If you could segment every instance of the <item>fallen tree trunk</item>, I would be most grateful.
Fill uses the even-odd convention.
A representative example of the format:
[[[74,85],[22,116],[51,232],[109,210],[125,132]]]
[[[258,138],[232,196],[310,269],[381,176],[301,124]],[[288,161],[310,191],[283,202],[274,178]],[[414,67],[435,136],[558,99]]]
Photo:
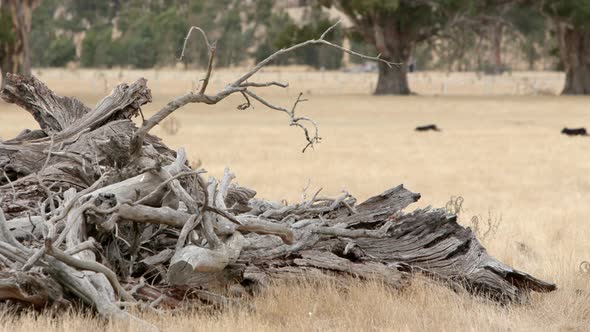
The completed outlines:
[[[172,112],[188,102],[215,103],[231,93],[241,92],[250,105],[249,97],[289,115],[290,124],[304,129],[309,146],[319,140],[313,120],[295,116],[295,105],[291,111],[272,106],[248,89],[255,87],[285,84],[245,82],[260,69],[260,65],[216,95],[205,95],[206,82],[198,93],[190,93],[172,102],[138,128],[130,120],[151,97],[146,80],[141,79],[130,85],[122,84],[92,109],[71,98],[57,96],[35,78],[8,75],[6,88],[1,94],[4,101],[16,103],[34,116],[42,129],[25,133],[0,145],[0,300],[14,300],[40,307],[56,303],[83,302],[108,318],[134,320],[125,308],[177,308],[190,299],[219,304],[231,303],[226,294],[254,294],[273,280],[316,277],[378,279],[395,288],[403,288],[416,272],[503,302],[520,302],[531,291],[548,292],[556,286],[504,265],[488,254],[471,231],[458,224],[455,216],[442,209],[429,208],[403,212],[421,197],[399,185],[358,205],[355,198],[346,192],[335,198],[320,197],[318,192],[311,199],[290,205],[257,198],[254,190],[232,184],[234,176],[228,169],[221,180],[201,178],[202,171],[189,168],[183,149],[173,152],[147,131]],[[316,132],[313,138],[299,120],[313,123]]]
[[[34,270],[46,280],[54,280],[65,288],[73,286],[65,283],[67,273],[47,270],[51,258],[61,260],[71,273],[94,269],[88,278],[108,268],[123,283],[144,277],[162,290],[159,297],[177,287],[193,287],[218,292],[237,286],[252,293],[274,279],[319,276],[353,276],[366,279],[377,278],[396,288],[403,287],[412,273],[421,272],[432,277],[466,287],[476,293],[484,293],[501,301],[521,301],[529,290],[544,292],[554,290],[555,286],[508,267],[487,254],[470,230],[462,227],[443,209],[422,209],[407,213],[401,212],[421,196],[398,186],[355,206],[356,199],[346,193],[335,199],[316,197],[295,205],[287,205],[254,198],[255,191],[231,185],[232,174],[228,172],[220,182],[211,178],[208,184],[186,165],[183,152],[172,154],[156,137],[144,145],[141,160],[143,168],[127,169],[138,162],[130,160],[118,165],[109,161],[108,150],[95,150],[86,165],[75,158],[92,149],[92,140],[99,131],[103,141],[118,140],[122,151],[128,151],[134,130],[113,131],[114,128],[135,128],[127,117],[135,113],[126,111],[124,118],[117,117],[86,130],[72,122],[70,128],[80,128],[78,133],[61,134],[64,130],[56,127],[52,139],[22,138],[0,143],[4,183],[0,188],[3,210],[10,220],[3,225],[10,235],[3,234],[4,251],[0,251],[6,283],[2,298],[27,301],[36,306],[56,302],[55,296],[42,292],[24,295],[14,280],[37,250],[50,249],[32,264]],[[34,78],[26,79],[9,75],[7,102],[18,100],[25,109],[34,107],[40,125],[50,123],[49,118],[71,118],[57,112],[68,112],[68,108],[58,109],[47,102],[46,95],[67,105],[82,105],[56,96]],[[110,307],[91,298],[100,296],[113,303],[116,286],[106,278],[95,293],[84,301],[98,307]],[[65,186],[66,172],[77,185],[68,187],[82,191],[68,199],[57,190]],[[122,107],[102,103],[102,107],[81,113],[80,120],[99,117],[91,113]],[[72,252],[91,237],[98,239],[86,249],[91,255]],[[38,160],[25,172],[14,172],[14,165],[25,164],[25,160]],[[67,245],[60,250],[59,235],[69,231]],[[82,179],[100,179],[104,179],[94,189]],[[77,137],[76,141],[65,145],[55,137]],[[13,242],[30,243],[24,252]],[[98,258],[102,261],[81,266],[76,260],[93,262]],[[17,90],[27,94],[27,98],[18,98]],[[25,159],[25,154],[35,154],[35,158]],[[131,294],[137,296],[139,290],[136,286]],[[112,179],[103,175],[113,171]],[[184,230],[184,242],[178,243]],[[113,136],[107,136],[106,125]],[[31,91],[44,91],[39,96]],[[72,207],[67,201],[77,202]]]

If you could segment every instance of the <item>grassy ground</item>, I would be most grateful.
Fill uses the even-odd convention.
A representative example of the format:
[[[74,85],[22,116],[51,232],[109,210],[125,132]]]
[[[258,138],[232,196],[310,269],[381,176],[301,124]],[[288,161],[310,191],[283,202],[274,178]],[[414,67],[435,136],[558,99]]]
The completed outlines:
[[[442,206],[453,196],[462,196],[464,200],[461,223],[473,226],[471,218],[478,215],[482,241],[492,254],[508,264],[558,284],[560,290],[546,295],[533,295],[529,304],[501,307],[419,280],[403,292],[392,292],[377,284],[355,284],[345,292],[332,285],[278,285],[256,300],[258,310],[252,313],[238,309],[215,315],[195,312],[172,316],[148,318],[165,329],[258,330],[455,330],[587,330],[590,325],[590,275],[579,272],[579,262],[590,259],[590,204],[590,168],[589,139],[565,137],[558,132],[565,126],[590,126],[587,98],[547,96],[560,90],[562,76],[554,73],[532,73],[482,79],[470,74],[420,74],[410,78],[420,95],[408,97],[374,97],[368,93],[375,79],[367,74],[266,72],[261,80],[279,79],[292,82],[289,89],[261,93],[277,104],[290,105],[300,90],[311,100],[299,106],[300,113],[318,120],[324,141],[314,150],[301,154],[304,143],[302,132],[289,126],[285,116],[258,106],[252,111],[238,111],[234,108],[243,101],[238,98],[230,98],[216,106],[191,105],[174,114],[179,131],[173,135],[160,128],[153,131],[172,147],[185,146],[192,160],[200,160],[212,175],[219,176],[227,165],[235,172],[240,183],[257,190],[260,196],[275,199],[299,200],[304,186],[310,181],[310,191],[322,187],[326,194],[335,194],[345,188],[362,200],[400,183],[423,195],[417,206]],[[155,101],[146,109],[147,114],[155,111],[174,96],[187,91],[198,77],[198,73],[160,72],[72,72],[42,71],[41,78],[60,93],[77,96],[92,105],[118,81],[129,81],[140,75],[148,77]],[[50,327],[54,330],[102,329],[103,323],[73,314],[66,319],[52,320],[45,318],[1,319],[0,329],[24,331]],[[0,137],[11,138],[21,129],[35,127],[32,118],[11,105],[0,104]],[[434,122],[444,130],[439,133],[415,133],[413,127]],[[237,75],[231,71],[215,75],[213,90]],[[498,226],[483,236],[489,224]],[[519,95],[524,92],[544,96]]]

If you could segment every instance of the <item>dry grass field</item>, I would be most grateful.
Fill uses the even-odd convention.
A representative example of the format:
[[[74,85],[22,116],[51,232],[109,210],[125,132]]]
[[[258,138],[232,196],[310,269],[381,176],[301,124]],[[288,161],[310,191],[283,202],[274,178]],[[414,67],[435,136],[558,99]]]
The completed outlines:
[[[278,285],[253,301],[257,309],[253,312],[238,308],[219,313],[193,311],[163,317],[147,316],[149,320],[168,331],[218,330],[272,331],[279,330],[471,330],[515,330],[584,331],[590,329],[590,274],[579,271],[579,263],[590,258],[590,138],[566,137],[559,133],[564,126],[590,126],[589,98],[550,96],[559,91],[564,77],[556,73],[519,73],[493,78],[464,74],[419,73],[411,77],[411,83],[420,95],[407,97],[374,97],[369,94],[375,74],[289,72],[268,70],[260,80],[280,79],[292,83],[287,90],[270,89],[260,93],[278,104],[291,105],[300,90],[310,99],[299,106],[299,112],[318,120],[324,141],[315,149],[301,154],[304,143],[302,132],[289,126],[285,115],[257,105],[254,110],[239,111],[234,108],[243,101],[238,98],[230,98],[215,106],[191,105],[174,114],[179,130],[174,135],[158,127],[154,132],[173,148],[184,146],[192,160],[199,160],[212,175],[219,176],[227,165],[235,172],[239,183],[257,190],[260,197],[297,201],[309,181],[311,191],[321,187],[325,194],[336,194],[344,188],[362,200],[400,183],[423,196],[413,208],[427,205],[444,206],[451,196],[462,196],[464,200],[461,222],[469,226],[472,215],[498,226],[481,239],[491,254],[510,265],[557,284],[560,289],[550,294],[533,294],[528,304],[501,306],[419,279],[403,291],[393,292],[376,283],[354,283],[346,290],[330,284]],[[95,104],[115,83],[145,76],[153,91],[154,101],[145,111],[150,114],[176,95],[187,92],[198,80],[200,73],[165,71],[42,71],[37,73],[50,87],[62,94],[77,96],[88,104]],[[47,316],[1,317],[0,329],[8,331],[45,331],[118,330],[133,327],[112,325],[73,313],[51,318]],[[33,118],[0,101],[0,136],[6,139],[15,136],[20,129],[34,127]],[[443,131],[439,133],[415,133],[414,126],[435,122]],[[214,77],[213,90],[238,74],[223,70]]]

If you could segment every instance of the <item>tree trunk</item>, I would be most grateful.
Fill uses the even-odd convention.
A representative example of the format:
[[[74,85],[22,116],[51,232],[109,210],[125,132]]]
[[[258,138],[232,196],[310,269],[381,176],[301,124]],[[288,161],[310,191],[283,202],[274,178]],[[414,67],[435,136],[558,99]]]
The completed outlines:
[[[22,7],[22,28],[23,32],[22,36],[23,40],[23,58],[22,62],[23,66],[22,71],[24,75],[29,76],[31,75],[32,66],[31,65],[31,57],[30,36],[32,25],[32,21],[33,11],[41,4],[42,0],[29,0],[21,2]]]
[[[29,42],[32,23],[32,16],[34,9],[41,4],[42,0],[8,0],[7,4],[9,7],[11,15],[13,28],[16,39],[15,47],[12,53],[15,58],[12,61],[12,66],[11,70],[6,72],[16,73],[19,72],[27,76],[31,76],[31,65],[30,42]],[[18,69],[20,63],[20,71]]]
[[[389,68],[386,64],[380,63],[378,65],[379,73],[377,85],[374,94],[377,95],[385,95],[389,94],[398,95],[408,95],[411,93],[409,88],[406,63],[405,62],[398,68]]]
[[[31,76],[31,59],[29,39],[30,29],[30,21],[28,25],[29,26],[24,27],[25,31],[23,31],[22,36],[22,74],[26,76]]]
[[[561,58],[566,70],[566,81],[562,94],[567,95],[586,95],[590,94],[590,31],[585,31],[573,28],[562,23],[557,23],[558,31],[560,52]]]
[[[382,95],[390,94],[399,95],[409,95],[410,91],[408,83],[408,64],[413,48],[414,43],[410,35],[399,30],[399,25],[393,21],[389,21],[381,25],[375,25],[373,28],[373,38],[376,47],[383,59],[399,64],[400,65],[391,68],[386,64],[378,62],[379,74],[375,95]]]
[[[379,74],[376,88],[374,92],[375,95],[409,95],[411,92],[409,87],[407,75],[408,71],[408,63],[416,42],[420,40],[417,32],[412,30],[411,24],[407,24],[407,22],[400,22],[400,18],[398,17],[377,11],[370,15],[370,19],[359,17],[358,13],[353,10],[354,6],[343,5],[342,1],[332,1],[329,5],[334,5],[339,11],[347,15],[354,27],[363,37],[366,42],[375,46],[380,58],[398,64],[392,68],[384,64],[380,63],[378,69]]]
[[[0,42],[0,91],[5,85],[5,79],[6,74],[12,71],[13,63],[14,41],[10,40],[4,40]],[[12,26],[12,21],[10,18],[10,11],[6,7],[7,5],[4,1],[6,0],[0,0],[0,22],[3,26],[0,29],[8,29],[9,26]]]
[[[503,73],[502,57],[502,53],[501,46],[502,48],[503,27],[503,23],[495,23],[492,29],[492,44],[493,68],[493,73],[497,75]]]
[[[4,48],[0,49],[0,90],[1,90],[5,87],[6,83],[6,76],[12,69],[13,64],[12,61],[12,57],[8,52],[8,45]]]

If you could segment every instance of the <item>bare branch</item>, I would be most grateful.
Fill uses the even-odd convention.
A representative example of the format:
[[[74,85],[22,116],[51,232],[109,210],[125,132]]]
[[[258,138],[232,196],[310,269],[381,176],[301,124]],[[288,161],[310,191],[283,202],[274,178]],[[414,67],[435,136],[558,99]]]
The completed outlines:
[[[216,43],[215,41],[213,45],[208,45],[209,49],[209,57],[207,70],[206,75],[203,81],[203,84],[199,92],[199,94],[204,94],[208,85],[212,72],[213,64],[216,51]]]
[[[282,88],[286,88],[290,85],[288,83],[284,83],[273,81],[270,82],[260,83],[246,82],[241,84],[240,86],[243,87],[262,87],[277,86]]]
[[[66,235],[73,225],[69,223],[58,237],[55,233],[55,225],[66,217],[77,202],[81,198],[85,195],[94,191],[100,187],[109,174],[107,171],[90,187],[78,193],[69,201],[66,204],[59,215],[53,217],[49,220],[46,223],[50,231],[46,237],[48,241],[58,245],[65,239]],[[46,252],[48,246],[44,246],[32,255],[26,262],[21,269],[22,271],[26,271],[33,267]],[[81,214],[85,211],[87,207],[91,205],[89,201],[74,212]]]
[[[237,106],[237,109],[240,110],[245,110],[252,106],[251,102],[248,96],[244,91],[240,92],[243,97],[245,98],[246,102]]]
[[[321,40],[325,39],[325,36],[332,30],[342,22],[342,19],[339,19],[336,23],[331,26],[324,32],[322,34],[320,37],[320,41]]]
[[[331,26],[321,35],[319,39],[312,39],[275,52],[259,63],[249,71],[217,93],[213,95],[206,95],[205,92],[211,76],[216,47],[215,43],[210,43],[204,30],[197,26],[192,26],[186,36],[179,61],[184,57],[188,40],[192,32],[196,30],[201,33],[209,51],[209,59],[207,73],[202,86],[198,93],[189,93],[178,97],[171,101],[163,108],[144,122],[142,126],[136,133],[133,139],[131,151],[133,155],[138,155],[146,135],[151,129],[179,108],[189,103],[203,103],[212,105],[217,103],[233,93],[240,92],[245,97],[247,102],[237,107],[242,110],[248,108],[251,104],[247,96],[254,98],[268,107],[289,113],[286,109],[272,105],[247,89],[250,87],[264,87],[275,86],[286,88],[287,84],[278,82],[254,83],[247,82],[247,80],[257,73],[264,67],[282,55],[310,45],[324,45],[338,49],[344,52],[367,60],[376,61],[384,63],[391,68],[400,66],[400,64],[387,61],[378,56],[374,57],[364,55],[325,40],[326,35],[342,22],[340,21]],[[309,119],[305,118],[297,118],[291,116],[291,125],[301,127],[306,133],[307,144],[303,151],[315,143],[319,142],[319,137],[317,134],[317,124]],[[316,128],[316,134],[313,138],[309,137],[307,130],[298,122],[301,120],[310,121]]]
[[[295,117],[295,110],[297,105],[301,102],[307,101],[307,99],[302,99],[302,93],[300,93],[295,103],[290,111],[282,107],[273,105],[257,95],[253,91],[247,90],[243,92],[264,105],[269,108],[286,113],[290,119],[290,126],[296,126],[301,128],[304,132],[307,144],[301,152],[305,152],[308,147],[313,147],[315,143],[319,143],[321,139],[319,136],[319,127],[317,123],[311,119],[306,117]],[[315,132],[313,136],[310,136],[308,129],[299,122],[306,121],[312,124],[314,128]]]
[[[203,80],[203,84],[198,94],[204,94],[211,76],[213,64],[214,59],[216,51],[216,42],[210,43],[206,34],[204,30],[197,26],[192,26],[189,30],[185,38],[182,49],[181,54],[178,60],[183,60],[187,44],[192,32],[196,30],[200,32],[205,42],[209,52],[209,57],[207,70],[205,78]]]
[[[192,26],[189,30],[185,38],[181,54],[178,60],[182,60],[184,57],[185,52],[188,41],[193,31],[196,30],[200,32],[209,50],[213,47],[210,43],[204,30],[197,26]]]
[[[396,67],[400,67],[402,64],[391,62],[383,59],[379,56],[373,57],[364,55],[325,40],[324,38],[328,32],[332,30],[342,22],[339,21],[330,27],[321,35],[320,39],[313,39],[297,44],[285,49],[282,49],[272,54],[258,64],[252,69],[233,83],[232,86],[239,86],[275,59],[282,55],[310,45],[326,45],[340,50],[346,53],[368,60],[382,62],[391,68]]]

